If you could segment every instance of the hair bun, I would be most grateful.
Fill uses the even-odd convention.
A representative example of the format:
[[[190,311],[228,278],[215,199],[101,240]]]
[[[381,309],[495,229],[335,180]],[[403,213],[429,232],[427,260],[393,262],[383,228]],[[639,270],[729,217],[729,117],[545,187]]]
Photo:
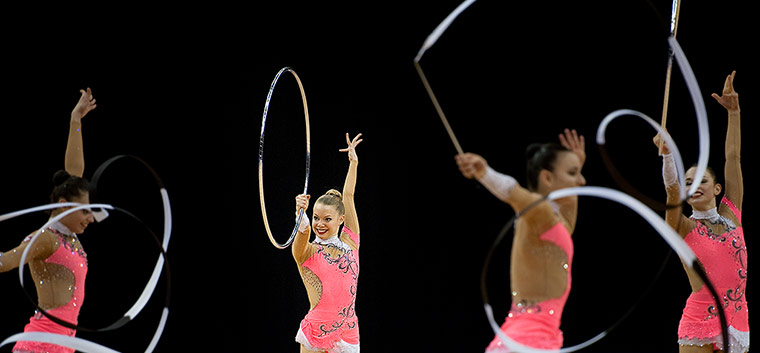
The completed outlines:
[[[342,193],[335,189],[330,189],[324,194],[326,195],[330,195],[336,197],[340,200],[342,201]]]
[[[70,174],[64,170],[58,170],[58,171],[54,173],[52,181],[53,181],[53,185],[56,186],[60,185],[67,181],[70,177]]]
[[[525,154],[525,158],[529,160],[534,157],[539,150],[543,147],[543,143],[531,143],[526,149]]]

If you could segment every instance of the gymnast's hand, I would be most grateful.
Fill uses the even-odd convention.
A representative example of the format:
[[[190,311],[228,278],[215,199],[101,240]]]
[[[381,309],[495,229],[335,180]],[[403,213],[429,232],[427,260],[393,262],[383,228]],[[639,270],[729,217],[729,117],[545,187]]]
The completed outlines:
[[[671,153],[670,152],[667,143],[663,138],[661,134],[659,132],[653,139],[654,144],[659,147],[661,142],[662,146],[662,153],[663,155]]]
[[[721,96],[715,93],[714,92],[711,96],[715,99],[725,108],[729,111],[739,111],[738,93],[734,90],[733,83],[736,71],[735,70],[726,78]]]
[[[576,154],[580,161],[581,165],[584,165],[586,157],[585,148],[585,140],[583,135],[579,135],[575,129],[571,130],[566,128],[564,131],[564,135],[559,133],[559,139],[561,145],[569,150],[573,153]]]
[[[76,120],[78,121],[84,117],[88,112],[96,108],[96,102],[93,96],[90,87],[85,90],[80,90],[81,95],[79,100],[72,112],[71,115],[72,120]]]
[[[472,153],[464,153],[462,154],[458,154],[455,158],[458,166],[461,172],[466,178],[471,179],[475,178],[478,179],[482,178],[485,174],[488,166],[487,162],[482,156]]]
[[[297,196],[296,197],[296,215],[298,214],[301,209],[304,209],[304,213],[308,207],[310,196],[311,195],[305,194],[301,194]]]
[[[348,152],[348,157],[350,162],[358,162],[358,157],[355,149],[358,144],[364,140],[360,138],[362,134],[360,133],[355,136],[353,140],[350,139],[348,133],[346,133],[346,140],[348,145],[347,148],[341,149],[338,151],[343,152]]]

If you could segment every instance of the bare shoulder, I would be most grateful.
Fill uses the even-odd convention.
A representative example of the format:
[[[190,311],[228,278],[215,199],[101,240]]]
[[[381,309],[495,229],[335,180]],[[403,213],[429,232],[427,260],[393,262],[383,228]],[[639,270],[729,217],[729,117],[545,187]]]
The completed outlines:
[[[296,246],[295,241],[291,248],[294,259],[299,266],[303,264],[310,257],[317,251],[314,244],[310,242],[306,241],[300,246]]]
[[[43,229],[34,240],[34,242],[29,250],[29,258],[33,259],[46,258],[53,254],[58,249],[60,242],[59,236],[50,231]],[[24,240],[23,243],[27,243],[31,242],[33,237],[37,232],[30,233]]]
[[[358,250],[360,242],[358,233],[355,233],[349,228],[344,227],[340,235],[340,240],[349,246],[350,249],[354,250]]]
[[[725,202],[721,202],[718,208],[718,213],[722,216],[732,221],[736,226],[742,226],[740,216],[738,216],[734,209]],[[740,212],[737,208],[736,212]],[[730,202],[732,201],[727,201]],[[732,206],[735,207],[737,206]]]
[[[523,218],[522,226],[526,228],[526,232],[537,237],[556,225],[557,223],[561,222],[565,228],[569,229],[569,222],[566,222],[555,210],[548,201],[542,201],[531,208],[523,211],[525,213],[520,217]],[[540,195],[534,194],[538,196],[533,202],[541,200]]]

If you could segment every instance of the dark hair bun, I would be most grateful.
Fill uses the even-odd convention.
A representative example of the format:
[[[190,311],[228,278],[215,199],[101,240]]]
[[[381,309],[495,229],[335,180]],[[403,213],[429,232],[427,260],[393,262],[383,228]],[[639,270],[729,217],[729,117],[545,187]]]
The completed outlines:
[[[70,178],[70,174],[64,170],[58,170],[58,171],[54,173],[52,181],[54,186],[58,186],[64,183]]]
[[[526,148],[525,157],[525,158],[529,160],[534,157],[539,150],[543,147],[543,143],[532,143]]]

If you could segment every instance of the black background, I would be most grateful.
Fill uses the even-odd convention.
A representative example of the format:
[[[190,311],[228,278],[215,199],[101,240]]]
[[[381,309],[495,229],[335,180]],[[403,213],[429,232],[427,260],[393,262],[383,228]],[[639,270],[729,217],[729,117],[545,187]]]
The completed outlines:
[[[411,62],[427,36],[460,2],[266,3],[241,8],[219,4],[209,7],[89,9],[87,19],[29,15],[23,25],[9,26],[5,34],[4,121],[0,146],[4,152],[2,212],[46,203],[51,174],[62,167],[69,114],[83,87],[92,87],[99,106],[83,120],[87,178],[101,162],[117,154],[135,154],[150,163],[162,178],[172,200],[174,226],[169,252],[172,275],[172,300],[166,329],[156,351],[297,351],[293,336],[309,304],[290,251],[272,248],[264,230],[259,203],[257,156],[264,102],[273,77],[284,65],[293,67],[304,84],[310,115],[311,153],[309,193],[315,196],[342,186],[347,166],[344,133],[363,133],[356,199],[362,231],[361,274],[357,305],[364,352],[407,351],[481,352],[493,336],[483,312],[478,283],[483,259],[496,234],[513,212],[476,183],[462,178],[454,164],[455,151]],[[668,48],[666,43],[670,1],[510,2],[480,1],[465,11],[420,61],[463,148],[486,156],[491,166],[523,182],[524,148],[531,142],[554,141],[564,127],[576,128],[586,137],[588,158],[583,172],[589,184],[619,188],[603,164],[594,136],[604,115],[628,107],[660,120]],[[624,207],[602,199],[582,198],[576,231],[573,287],[562,319],[566,345],[576,344],[607,328],[639,298],[664,261],[669,248],[645,222]],[[754,48],[757,33],[746,1],[683,2],[677,37],[696,74],[707,107],[711,136],[710,164],[722,175],[726,113],[709,95],[721,90],[725,76],[735,69],[743,116],[746,241],[753,252],[754,170],[750,170],[756,150],[750,134],[755,128],[758,73]],[[82,237],[90,262],[86,302],[79,317],[82,325],[105,326],[129,308],[145,283],[158,253],[146,233],[131,222],[114,214],[112,221],[94,225]],[[292,226],[293,197],[304,189],[304,114],[295,80],[285,74],[277,85],[267,125],[264,174],[267,212],[276,237],[282,242]],[[674,255],[641,306],[616,330],[586,351],[676,352],[676,330],[689,285]],[[651,142],[653,130],[642,121],[627,116],[615,121],[607,131],[608,150],[621,172],[639,191],[662,200],[661,163]],[[151,177],[134,163],[122,162],[102,179],[108,201],[131,210],[160,230],[160,199]],[[673,70],[668,127],[689,164],[698,156],[694,110],[679,69]],[[78,335],[122,351],[143,351],[159,320],[162,286],[143,313],[123,329],[107,333]],[[21,331],[33,309],[18,287],[16,271],[0,276],[4,308],[0,337]],[[499,322],[508,311],[508,240],[499,248],[490,272],[489,290]],[[1,249],[10,249],[46,218],[40,214],[2,224]],[[746,290],[752,303],[752,281]]]

